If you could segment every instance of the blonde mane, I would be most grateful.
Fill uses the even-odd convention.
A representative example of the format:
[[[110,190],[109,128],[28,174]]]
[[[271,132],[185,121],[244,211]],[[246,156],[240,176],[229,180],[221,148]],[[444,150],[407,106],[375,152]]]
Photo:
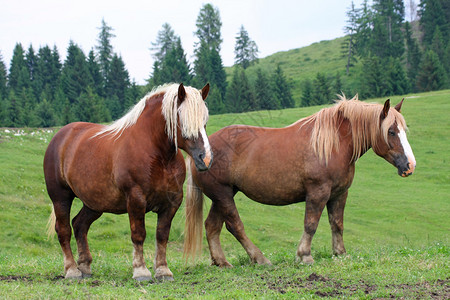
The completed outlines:
[[[200,130],[206,123],[209,117],[208,110],[202,97],[201,92],[194,88],[190,87],[184,87],[186,92],[186,98],[178,108],[178,90],[179,84],[172,83],[163,85],[153,89],[150,93],[145,96],[121,118],[106,127],[92,137],[110,135],[118,139],[123,134],[124,130],[136,124],[146,105],[147,101],[158,94],[164,93],[164,97],[162,103],[161,112],[166,122],[166,132],[169,138],[175,143],[177,149],[177,122],[179,117],[182,136],[186,138],[197,138]]]
[[[339,135],[338,130],[343,119],[347,119],[350,123],[353,143],[353,151],[352,162],[354,162],[366,151],[371,147],[377,149],[377,137],[381,134],[387,144],[388,139],[388,129],[396,122],[402,128],[406,130],[406,124],[402,115],[393,108],[390,109],[388,114],[380,126],[381,121],[380,117],[383,109],[383,105],[371,103],[366,103],[358,100],[358,95],[348,101],[344,95],[340,96],[335,105],[321,110],[315,114],[304,119],[303,126],[309,123],[313,123],[310,142],[319,159],[327,164],[333,150],[339,149]]]

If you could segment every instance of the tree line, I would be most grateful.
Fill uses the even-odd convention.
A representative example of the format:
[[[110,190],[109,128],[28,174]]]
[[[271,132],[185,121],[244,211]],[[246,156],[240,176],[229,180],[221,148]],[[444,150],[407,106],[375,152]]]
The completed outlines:
[[[227,78],[220,54],[222,25],[219,10],[210,4],[204,4],[200,11],[196,23],[197,29],[194,34],[199,38],[195,45],[195,59],[192,67],[189,63],[179,38],[168,23],[164,24],[151,48],[154,61],[152,72],[146,86],[139,86],[130,80],[130,76],[120,55],[114,52],[111,41],[115,36],[112,28],[103,19],[99,31],[97,43],[86,55],[74,41],[70,41],[65,59],[62,63],[57,47],[42,46],[36,51],[31,44],[26,50],[19,42],[15,47],[8,71],[0,52],[0,126],[13,127],[39,127],[60,126],[74,121],[107,122],[119,118],[140,98],[154,87],[169,82],[182,82],[187,85],[202,86],[209,81],[212,87],[208,98],[208,102],[211,113],[239,112],[264,108],[278,108],[294,106],[290,101],[283,98],[291,95],[283,89],[282,93],[277,90],[286,80],[280,68],[271,76],[262,72],[259,84],[270,90],[271,98],[261,101],[247,81],[242,70],[257,61],[257,47],[255,42],[250,39],[243,25],[236,39],[236,69],[238,74],[227,90]]]
[[[268,72],[256,66],[256,77],[250,81],[246,74],[247,68],[258,63],[258,47],[242,25],[235,39],[235,62],[228,80],[220,53],[222,41],[221,30],[222,23],[219,10],[210,4],[205,4],[201,8],[196,21],[194,60],[191,65],[187,59],[181,41],[167,22],[163,25],[151,47],[154,62],[147,86],[139,86],[131,80],[121,56],[114,52],[111,41],[114,36],[113,29],[102,20],[96,45],[87,54],[73,41],[69,42],[66,59],[62,62],[56,47],[43,46],[36,51],[31,44],[26,50],[19,42],[15,47],[8,71],[0,52],[0,126],[15,127],[43,127],[63,125],[73,121],[106,122],[119,118],[139,99],[154,86],[169,82],[182,82],[188,85],[202,86],[208,81],[211,85],[208,104],[211,114],[267,109],[281,109],[295,106],[291,93],[291,85],[279,65]],[[319,71],[314,78],[302,82],[301,106],[318,105],[330,102],[336,93],[344,92],[348,95],[358,92],[362,98],[387,96],[412,92],[436,90],[450,87],[450,4],[444,0],[421,0],[418,6],[418,16],[410,22],[405,21],[405,8],[402,0],[374,0],[370,7],[367,0],[358,9],[352,4],[347,13],[346,37],[341,53],[346,59],[345,73],[325,74]],[[410,0],[410,6],[415,7],[414,1]]]
[[[413,0],[409,1],[412,22],[405,21],[405,8],[403,0],[374,0],[372,6],[365,0],[359,8],[355,8],[353,1],[347,13],[347,24],[345,28],[346,38],[342,52],[346,59],[346,76],[351,77],[357,77],[356,86],[359,93],[363,98],[380,97],[405,94],[412,92],[420,92],[450,88],[450,2],[443,0],[421,0],[417,7]]]

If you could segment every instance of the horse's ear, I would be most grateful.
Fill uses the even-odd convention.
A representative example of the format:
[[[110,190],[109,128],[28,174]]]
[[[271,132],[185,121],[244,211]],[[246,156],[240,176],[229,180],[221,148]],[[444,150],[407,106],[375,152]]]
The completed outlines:
[[[398,103],[395,107],[395,109],[399,112],[401,112],[401,108],[404,100],[404,98],[403,98],[400,103]]]
[[[390,99],[387,99],[384,104],[384,105],[381,115],[381,119],[383,119],[387,117],[390,107]]]
[[[202,88],[201,93],[203,100],[205,100],[206,99],[209,92],[210,86],[210,84],[208,83]]]
[[[180,83],[178,90],[178,100],[181,102],[179,103],[183,102],[186,96],[186,92],[184,87],[183,84],[184,83]]]

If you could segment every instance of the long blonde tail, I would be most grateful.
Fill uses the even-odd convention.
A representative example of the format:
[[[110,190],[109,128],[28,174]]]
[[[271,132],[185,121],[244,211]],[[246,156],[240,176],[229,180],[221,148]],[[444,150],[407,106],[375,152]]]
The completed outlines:
[[[48,240],[52,238],[55,235],[56,231],[55,232],[56,217],[54,207],[52,207],[52,211],[48,221],[47,224],[47,236]]]
[[[194,182],[192,176],[191,164],[192,160],[188,155],[186,158],[186,167],[188,179],[187,180],[185,208],[185,212],[184,249],[183,256],[187,261],[189,257],[195,258],[196,254],[201,251],[202,247],[203,207],[204,197],[201,190]]]

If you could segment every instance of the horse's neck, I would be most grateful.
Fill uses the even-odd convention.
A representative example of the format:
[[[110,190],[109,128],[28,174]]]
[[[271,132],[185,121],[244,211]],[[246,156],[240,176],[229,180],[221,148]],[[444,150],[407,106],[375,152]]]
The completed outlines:
[[[136,125],[139,125],[140,136],[153,147],[158,149],[162,156],[167,157],[167,159],[173,158],[177,151],[176,150],[173,141],[170,140],[166,132],[166,122],[164,117],[161,112],[162,101],[159,101],[159,99],[155,99],[147,102],[146,106]]]
[[[355,162],[369,150],[372,146],[371,132],[366,128],[362,126],[358,126],[351,124],[349,120],[343,120],[341,127],[344,127],[344,136],[346,135],[350,136],[350,140],[352,152],[352,162]],[[341,140],[345,138],[341,133]]]

